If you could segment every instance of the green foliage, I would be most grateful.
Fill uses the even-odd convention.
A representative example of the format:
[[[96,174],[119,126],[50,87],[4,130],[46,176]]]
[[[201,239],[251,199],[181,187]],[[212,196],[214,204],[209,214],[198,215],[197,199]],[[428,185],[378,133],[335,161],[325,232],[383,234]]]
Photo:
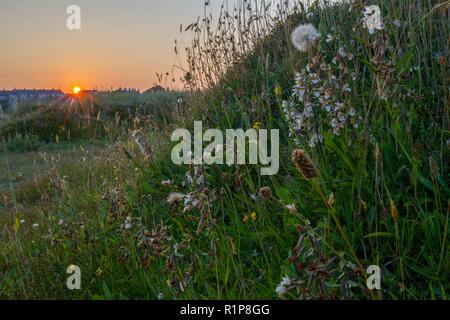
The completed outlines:
[[[156,89],[141,96],[119,93],[99,97],[93,117],[100,111],[115,119],[110,126],[104,125],[109,143],[102,156],[91,162],[52,169],[49,178],[18,189],[17,200],[3,204],[11,214],[0,232],[0,297],[4,298],[169,299],[273,299],[278,297],[275,290],[285,275],[292,281],[282,298],[324,299],[447,299],[450,288],[449,211],[449,152],[448,59],[448,3],[440,1],[379,1],[386,29],[371,34],[361,23],[363,2],[312,7],[310,15],[299,6],[293,9],[280,9],[275,19],[267,19],[268,9],[254,13],[260,16],[247,28],[231,28],[212,33],[213,22],[207,19],[186,28],[194,32],[194,44],[188,51],[190,68],[187,86],[194,91],[188,96]],[[205,127],[230,128],[279,128],[281,133],[280,172],[272,177],[260,176],[258,166],[174,166],[170,159],[169,131],[174,126],[192,127],[193,121],[202,119]],[[295,73],[310,74],[313,69],[324,84],[333,75],[353,90],[339,96],[346,107],[357,109],[359,127],[349,122],[338,133],[334,132],[325,112],[317,107],[314,128],[324,137],[322,142],[311,148],[307,131],[289,135],[291,124],[283,116],[283,100],[291,99]],[[314,24],[323,36],[307,53],[299,53],[290,42],[290,35],[295,26],[307,22]],[[305,150],[318,172],[318,178],[304,180],[291,161],[292,151],[297,148]],[[127,135],[129,129],[139,129],[145,132],[153,152],[151,159],[145,159]],[[82,291],[73,292],[65,289],[66,269],[69,264],[79,265],[83,273]],[[382,291],[366,290],[366,267],[378,264],[382,270]],[[20,127],[39,137],[61,135],[60,126],[53,130],[34,120]],[[10,123],[1,128],[10,138],[23,131],[3,128],[19,127]],[[82,129],[78,136],[99,135],[94,126]],[[134,115],[134,121],[117,121],[121,113]],[[262,187],[270,187],[272,196],[258,195]],[[172,102],[181,97],[188,106],[187,110]],[[354,56],[343,58],[339,53],[340,47]],[[228,35],[218,41],[211,40],[222,34]],[[335,40],[326,42],[328,33]],[[324,64],[331,68],[316,70]],[[36,189],[43,195],[39,202]],[[230,25],[239,26],[239,18]],[[20,203],[29,205],[26,212]]]

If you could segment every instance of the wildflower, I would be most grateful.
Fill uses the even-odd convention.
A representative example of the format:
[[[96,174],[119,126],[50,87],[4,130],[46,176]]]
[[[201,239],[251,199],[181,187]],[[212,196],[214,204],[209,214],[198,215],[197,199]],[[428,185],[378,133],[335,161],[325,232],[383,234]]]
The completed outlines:
[[[314,113],[313,108],[311,104],[309,104],[305,107],[304,114],[303,112],[304,117],[308,118],[312,118],[314,117]]]
[[[252,221],[256,221],[257,220],[257,216],[256,212],[252,212],[250,215],[250,217]]]
[[[338,50],[338,54],[343,58],[346,58],[347,56],[347,54],[344,48],[344,47],[341,46]]]
[[[323,137],[320,135],[316,133],[314,133],[311,137],[309,144],[309,147],[314,148],[316,147],[318,143],[321,143],[323,141]]]
[[[382,22],[381,12],[380,7],[376,5],[366,6],[363,13],[364,15],[363,21],[368,29],[370,34],[372,34],[377,30],[382,30],[384,29],[384,25]]]
[[[331,34],[327,34],[327,38],[326,41],[328,44],[332,42],[333,40],[334,42],[334,38]]]
[[[19,224],[24,224],[25,222],[25,220],[23,219],[19,221],[21,223]]]
[[[161,184],[163,187],[169,187],[173,185],[173,181],[171,180],[164,180],[166,181],[162,181]]]
[[[36,223],[32,225],[32,228],[36,229],[37,227],[38,229],[39,225],[40,224]]]
[[[286,207],[291,214],[296,214],[298,212],[296,207],[295,204],[290,204],[286,206]]]
[[[320,35],[316,29],[312,24],[302,24],[293,30],[291,37],[291,40],[293,44],[298,50],[302,52],[306,52],[311,46],[320,36]]]
[[[346,92],[350,93],[352,90],[352,89],[349,84],[344,84],[343,89],[344,92]]]
[[[352,108],[354,107],[350,108],[349,113],[350,117],[354,117],[356,114],[356,112],[354,108]]]
[[[267,199],[271,198],[273,194],[272,193],[271,189],[268,187],[264,187],[259,190],[259,194],[262,198]]]
[[[286,276],[282,278],[282,280],[275,290],[279,297],[283,296],[289,292],[289,288],[292,284],[292,280],[287,276]]]
[[[100,277],[101,276],[103,272],[101,268],[100,267],[98,268],[97,269],[95,273],[97,277]]]
[[[170,193],[166,201],[167,201],[168,204],[172,205],[177,204],[183,200],[184,199],[184,195],[182,193],[172,192],[174,193]]]
[[[254,129],[259,130],[261,126],[261,123],[258,121],[254,123],[253,128]]]
[[[124,224],[121,226],[126,230],[128,230],[133,228],[132,219],[129,217],[127,217]]]
[[[317,177],[317,173],[313,163],[303,150],[299,149],[297,149],[293,151],[292,157],[292,161],[295,165],[297,169],[302,175],[305,179],[309,179]]]
[[[278,85],[276,85],[274,89],[274,94],[278,97],[280,97],[282,94],[282,88]]]
[[[401,21],[397,19],[396,18],[393,22],[394,26],[399,27],[401,27]]]

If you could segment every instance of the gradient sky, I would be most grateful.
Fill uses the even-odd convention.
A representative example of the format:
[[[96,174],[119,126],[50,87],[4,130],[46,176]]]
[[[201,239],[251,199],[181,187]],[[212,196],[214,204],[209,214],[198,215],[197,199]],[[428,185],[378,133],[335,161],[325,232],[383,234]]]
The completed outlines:
[[[181,23],[185,26],[203,15],[204,0],[0,0],[0,89],[25,88],[60,88],[66,92],[76,85],[86,88],[132,87],[142,89],[147,89],[157,82],[156,73],[171,72],[173,66],[176,62],[174,51],[174,40],[180,38],[179,28]],[[81,7],[82,29],[78,31],[71,31],[66,28],[67,15],[66,10],[69,5],[77,5]],[[214,9],[218,9],[223,0],[211,0]]]

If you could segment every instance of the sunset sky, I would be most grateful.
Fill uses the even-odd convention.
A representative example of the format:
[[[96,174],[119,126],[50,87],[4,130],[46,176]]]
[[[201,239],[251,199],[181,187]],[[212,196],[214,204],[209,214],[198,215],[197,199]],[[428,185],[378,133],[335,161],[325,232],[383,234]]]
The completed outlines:
[[[155,73],[171,72],[173,66],[176,62],[174,51],[174,39],[181,40],[179,30],[180,24],[186,25],[196,20],[198,16],[203,14],[204,0],[12,0],[0,0],[0,89],[27,88],[60,88],[67,92],[76,85],[85,88],[133,87],[143,90],[152,86],[157,80]],[[66,28],[67,15],[66,10],[69,5],[81,6],[82,30],[71,31]],[[214,9],[218,10],[223,0],[211,0]]]

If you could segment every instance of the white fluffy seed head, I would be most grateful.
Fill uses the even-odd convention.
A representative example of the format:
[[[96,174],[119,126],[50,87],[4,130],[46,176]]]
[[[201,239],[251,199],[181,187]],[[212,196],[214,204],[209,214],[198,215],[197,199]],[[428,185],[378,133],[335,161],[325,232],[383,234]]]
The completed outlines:
[[[320,36],[320,34],[315,27],[311,24],[301,24],[294,29],[291,36],[291,40],[293,44],[298,50],[302,52],[306,52],[310,47]]]

